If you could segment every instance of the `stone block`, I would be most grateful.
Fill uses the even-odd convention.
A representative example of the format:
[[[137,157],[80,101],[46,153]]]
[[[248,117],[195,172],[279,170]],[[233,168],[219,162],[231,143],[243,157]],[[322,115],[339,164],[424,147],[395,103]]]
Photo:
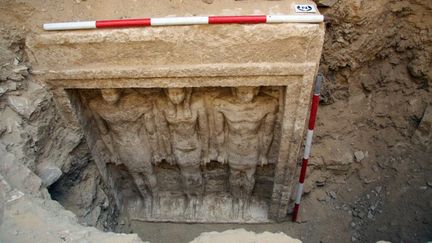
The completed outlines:
[[[81,127],[101,175],[120,207],[137,220],[191,222],[229,222],[242,223],[265,222],[284,219],[291,204],[290,195],[302,143],[314,80],[320,58],[324,35],[324,24],[286,23],[282,24],[248,24],[198,25],[38,33],[28,38],[26,44],[32,52],[31,58],[34,76],[46,84],[53,94],[57,107],[68,124]],[[175,14],[182,16],[281,14],[295,14],[293,1],[251,3],[220,0],[210,4],[198,2],[207,8],[182,8]]]

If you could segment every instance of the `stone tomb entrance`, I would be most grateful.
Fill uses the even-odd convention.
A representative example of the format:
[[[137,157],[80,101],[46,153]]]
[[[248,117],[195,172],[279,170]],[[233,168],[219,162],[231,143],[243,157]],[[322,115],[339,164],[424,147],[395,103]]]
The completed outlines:
[[[119,208],[132,219],[150,221],[197,222],[265,222],[284,219],[289,211],[297,163],[300,153],[313,83],[321,53],[324,31],[323,24],[263,24],[250,25],[181,26],[134,29],[83,31],[45,33],[31,37],[27,43],[32,52],[33,72],[51,90],[58,109],[69,125],[82,129],[100,172]]]

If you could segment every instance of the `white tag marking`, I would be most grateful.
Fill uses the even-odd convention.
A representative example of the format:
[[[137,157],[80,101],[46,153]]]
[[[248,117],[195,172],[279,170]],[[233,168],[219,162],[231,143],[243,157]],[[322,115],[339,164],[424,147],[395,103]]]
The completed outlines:
[[[316,9],[315,6],[311,5],[295,5],[295,12],[300,13],[316,13]]]

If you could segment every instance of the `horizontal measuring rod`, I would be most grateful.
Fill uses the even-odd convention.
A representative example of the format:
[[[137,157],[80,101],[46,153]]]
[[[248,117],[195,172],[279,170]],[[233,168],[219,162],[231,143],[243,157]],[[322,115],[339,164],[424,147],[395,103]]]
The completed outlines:
[[[199,17],[195,16],[191,17],[175,17],[153,18],[128,19],[108,20],[85,21],[73,22],[47,23],[43,25],[44,30],[71,30],[90,29],[113,28],[143,27],[150,26],[164,26],[187,25],[227,24],[248,24],[271,23],[320,23],[324,21],[324,16],[319,14],[309,14],[305,15],[299,14],[301,15],[257,15],[235,16],[215,16]]]

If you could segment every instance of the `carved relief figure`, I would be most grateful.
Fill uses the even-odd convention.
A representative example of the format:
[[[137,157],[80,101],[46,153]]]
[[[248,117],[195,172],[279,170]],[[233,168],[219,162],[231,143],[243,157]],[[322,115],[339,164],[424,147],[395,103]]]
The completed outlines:
[[[152,153],[151,148],[156,148],[157,144],[155,141],[156,134],[151,102],[140,94],[134,93],[122,95],[121,89],[101,89],[101,96],[91,100],[89,104],[103,139],[111,153],[115,157],[116,163],[121,163],[126,166],[142,196],[146,201],[150,200],[151,206],[151,214],[159,208],[159,199],[157,181],[152,164]]]
[[[166,97],[162,97],[157,100],[156,119],[156,123],[159,128],[160,133],[167,156],[167,161],[171,163],[179,166],[182,177],[183,191],[185,193],[187,201],[184,215],[196,217],[197,207],[202,203],[203,191],[203,180],[200,165],[210,162],[208,155],[209,147],[208,123],[203,100],[191,96],[192,88],[170,88],[164,90]]]
[[[273,131],[278,105],[277,100],[272,97],[263,94],[258,96],[259,87],[237,87],[232,89],[232,96],[219,98],[214,100],[215,118],[215,129],[217,138],[218,150],[218,161],[224,163],[228,163],[230,170],[229,180],[231,193],[234,199],[233,206],[233,216],[238,217],[240,211],[244,212],[248,207],[250,199],[255,183],[255,173],[257,165],[266,165],[268,162],[267,156],[273,137]]]

